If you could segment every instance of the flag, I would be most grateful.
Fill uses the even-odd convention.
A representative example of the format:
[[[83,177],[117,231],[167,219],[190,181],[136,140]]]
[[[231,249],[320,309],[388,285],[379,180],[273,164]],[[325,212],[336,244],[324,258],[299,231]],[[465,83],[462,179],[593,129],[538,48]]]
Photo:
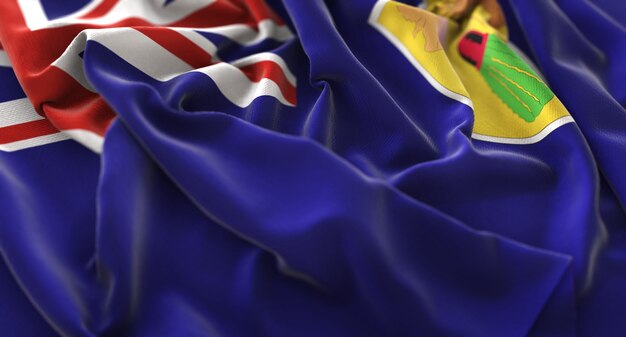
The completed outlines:
[[[307,0],[7,0],[0,2],[0,288],[0,332],[12,336],[623,336],[626,307],[626,198],[625,88],[626,18],[623,4],[605,1],[478,0],[474,1]]]

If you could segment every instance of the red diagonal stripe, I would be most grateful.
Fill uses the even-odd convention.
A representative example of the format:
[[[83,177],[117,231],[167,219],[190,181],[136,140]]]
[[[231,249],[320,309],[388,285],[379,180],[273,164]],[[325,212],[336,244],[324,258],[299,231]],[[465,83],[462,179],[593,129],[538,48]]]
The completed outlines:
[[[286,100],[292,104],[296,105],[296,88],[290,83],[285,75],[283,70],[279,65],[272,61],[262,61],[242,67],[240,69],[252,82],[258,82],[263,78],[267,78],[273,81],[277,84]]]
[[[172,53],[195,69],[210,65],[212,62],[212,56],[194,43],[181,34],[174,30],[163,27],[138,27],[134,28],[148,37]]]

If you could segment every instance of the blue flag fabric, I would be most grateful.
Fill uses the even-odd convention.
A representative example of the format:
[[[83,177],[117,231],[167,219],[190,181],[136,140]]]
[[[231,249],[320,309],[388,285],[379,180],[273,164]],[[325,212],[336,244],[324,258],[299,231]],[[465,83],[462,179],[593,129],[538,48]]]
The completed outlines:
[[[37,1],[43,17],[31,17],[21,0],[0,3],[0,38],[8,62],[0,63],[0,137],[0,331],[7,336],[624,336],[626,332],[626,179],[622,172],[626,159],[626,69],[621,61],[626,49],[626,5],[608,1],[500,1],[511,47],[492,59],[486,57],[507,35],[472,27],[489,7],[486,0],[457,23],[426,11],[429,3],[364,0],[201,1],[79,2]],[[535,124],[505,124],[488,114],[490,103],[505,115],[515,98],[536,96],[544,87],[531,81],[545,82],[557,100],[542,105]],[[483,103],[483,95],[471,86],[482,76],[502,87],[489,87],[502,101]],[[457,41],[481,42],[466,49]],[[31,47],[54,37],[49,46]],[[511,113],[514,123],[527,123]]]

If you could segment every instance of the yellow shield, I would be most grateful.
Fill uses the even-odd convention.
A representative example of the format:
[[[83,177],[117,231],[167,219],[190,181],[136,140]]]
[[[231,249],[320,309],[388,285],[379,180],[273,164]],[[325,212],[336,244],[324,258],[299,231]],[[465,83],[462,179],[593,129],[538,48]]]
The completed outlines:
[[[538,142],[557,128],[573,120],[558,98],[549,93],[553,98],[545,103],[532,120],[525,120],[506,103],[506,99],[516,99],[522,103],[523,99],[537,99],[532,90],[550,90],[544,85],[527,88],[525,83],[515,79],[530,76],[543,83],[535,71],[531,70],[528,66],[518,67],[501,62],[501,69],[507,70],[512,77],[494,68],[497,73],[491,73],[496,81],[489,82],[477,67],[463,58],[459,51],[459,44],[468,31],[478,32],[502,42],[507,54],[513,54],[522,63],[523,56],[508,42],[506,27],[498,30],[487,24],[489,14],[480,6],[476,7],[470,16],[459,28],[457,24],[420,8],[405,5],[394,1],[380,0],[375,4],[368,22],[388,39],[432,86],[441,93],[473,108],[475,117],[472,137],[479,140],[512,144],[528,144]],[[501,87],[499,91],[494,89],[493,83]]]

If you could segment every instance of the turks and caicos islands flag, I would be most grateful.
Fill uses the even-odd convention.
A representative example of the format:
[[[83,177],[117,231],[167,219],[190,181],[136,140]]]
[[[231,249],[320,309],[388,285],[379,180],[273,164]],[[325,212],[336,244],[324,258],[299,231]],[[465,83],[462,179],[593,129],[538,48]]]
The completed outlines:
[[[0,3],[0,11],[6,13],[0,25],[0,38],[4,47],[0,53],[0,65],[3,77],[11,77],[5,82],[13,83],[14,89],[0,98],[0,150],[13,151],[70,138],[77,140],[96,152],[101,152],[103,136],[116,114],[90,84],[85,60],[90,58],[90,46],[103,47],[114,54],[120,67],[129,66],[154,83],[163,83],[200,74],[214,85],[233,108],[245,108],[259,96],[269,96],[286,106],[296,106],[296,79],[284,57],[272,49],[293,37],[292,33],[276,14],[261,0],[154,0],[146,1],[120,0],[68,1],[62,3],[50,0],[11,0]]]

